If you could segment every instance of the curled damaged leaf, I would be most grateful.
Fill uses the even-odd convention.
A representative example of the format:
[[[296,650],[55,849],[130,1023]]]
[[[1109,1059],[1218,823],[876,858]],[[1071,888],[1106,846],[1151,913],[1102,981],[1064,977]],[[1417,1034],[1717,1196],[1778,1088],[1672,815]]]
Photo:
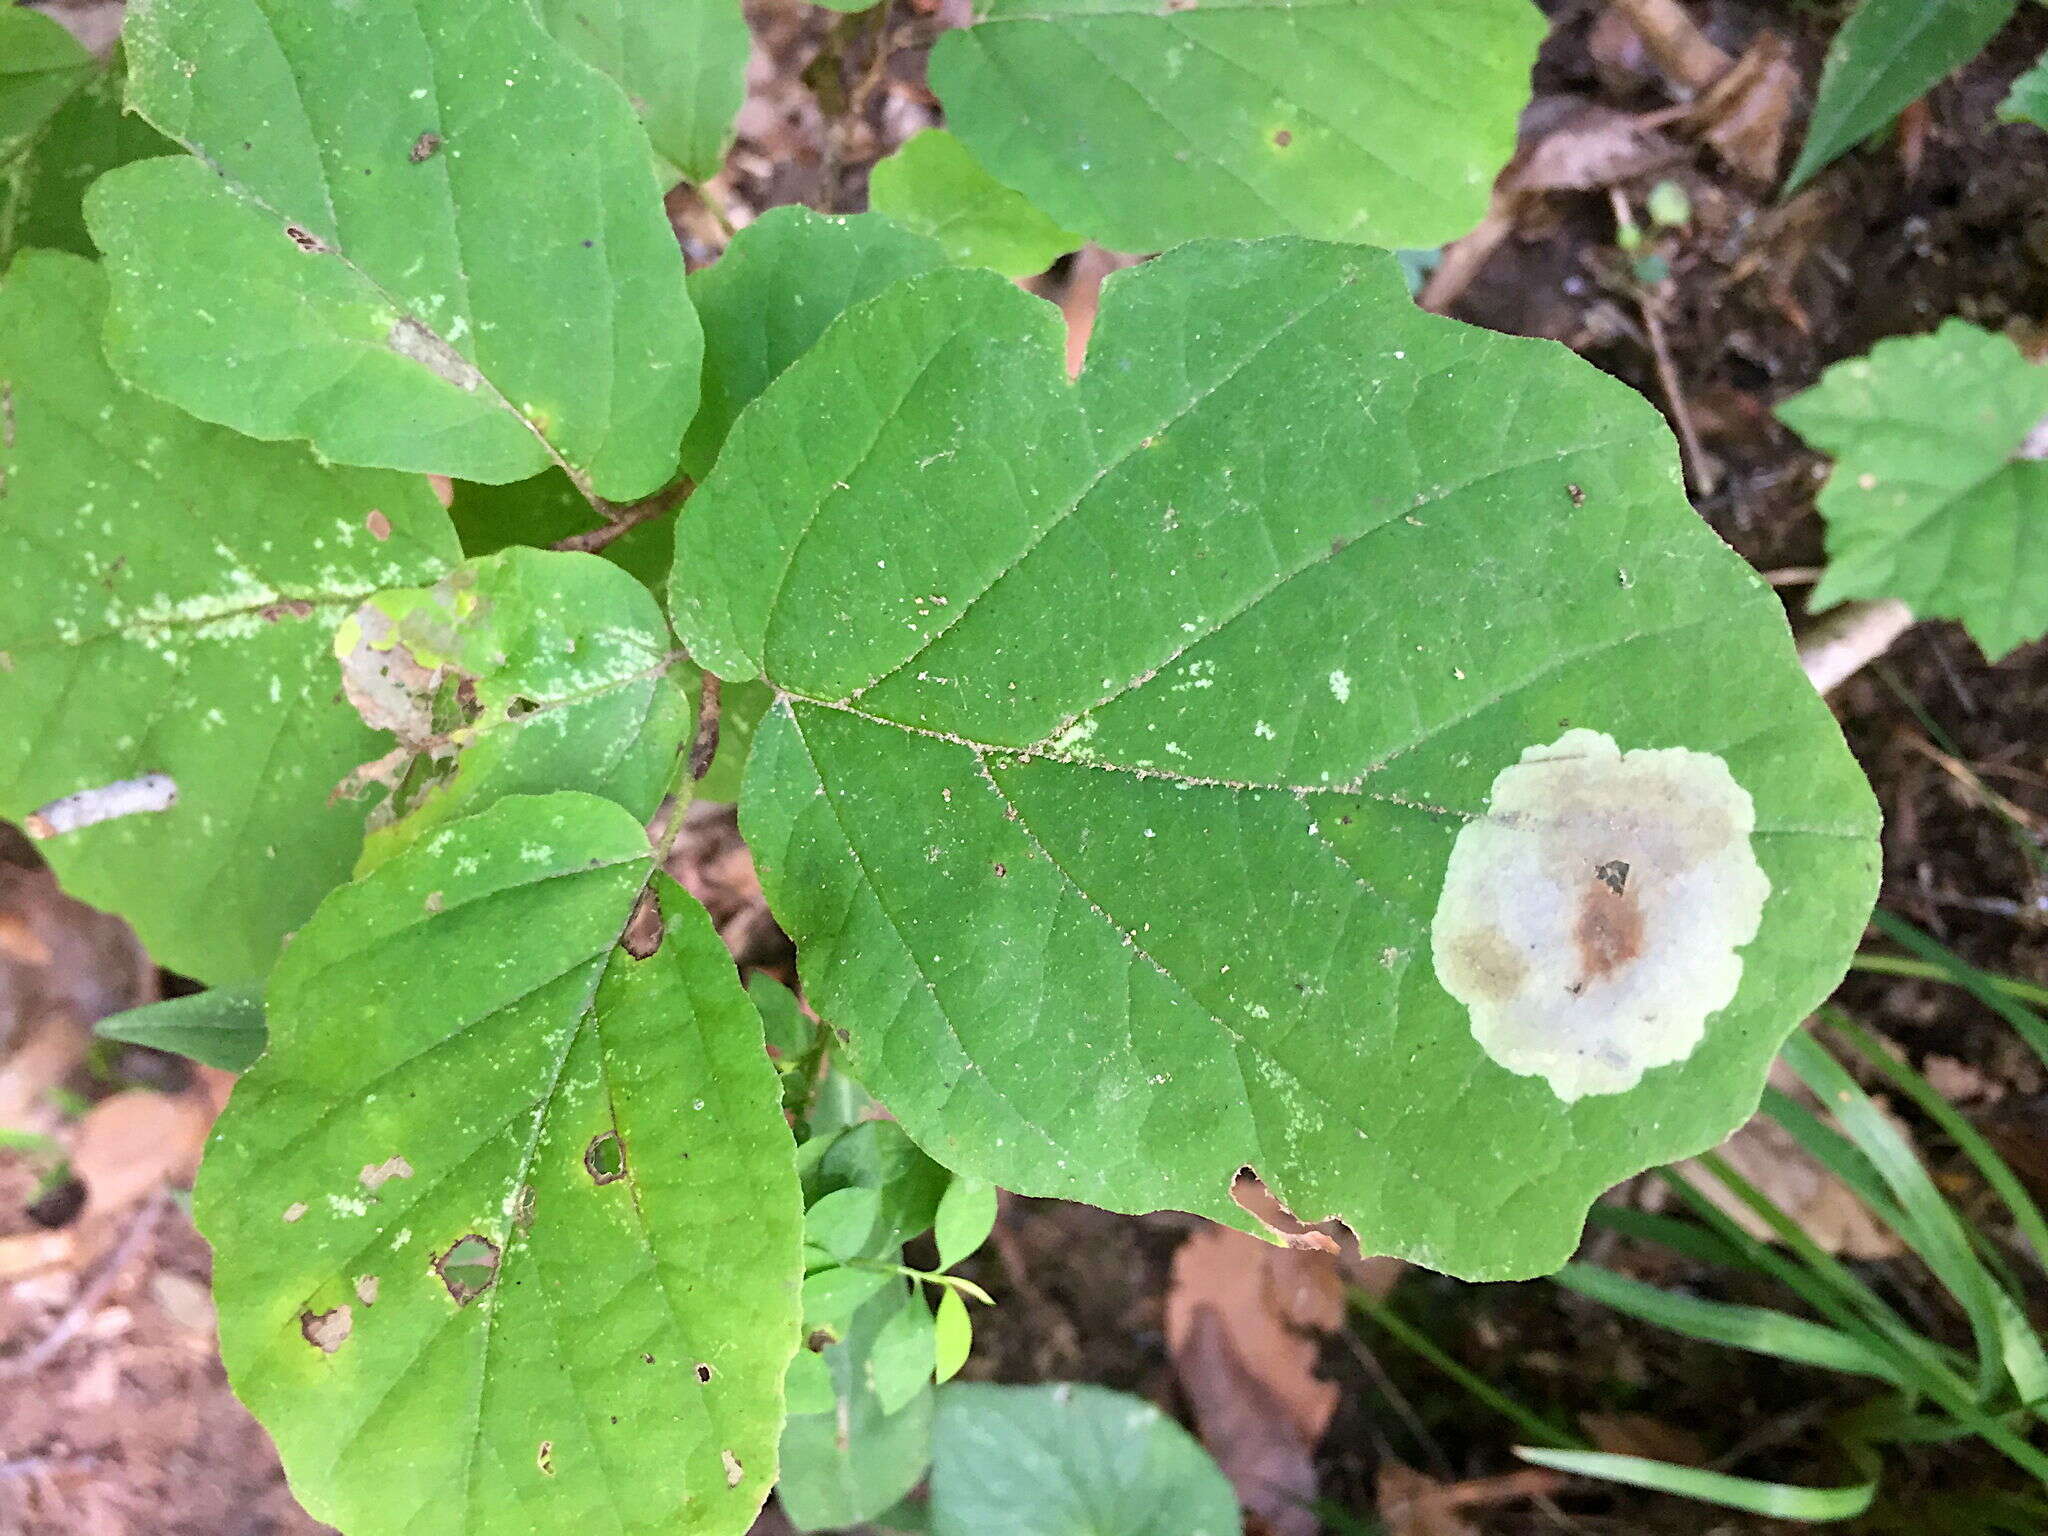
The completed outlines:
[[[508,794],[579,788],[614,800],[642,819],[652,816],[677,767],[677,754],[694,725],[695,671],[683,660],[650,593],[623,570],[591,555],[516,547],[466,562],[432,587],[378,593],[341,624],[334,641],[346,694],[367,724],[397,737],[395,750],[357,769],[337,792],[348,795],[380,782],[390,792],[370,814],[370,834],[359,869],[367,870],[429,829]]]

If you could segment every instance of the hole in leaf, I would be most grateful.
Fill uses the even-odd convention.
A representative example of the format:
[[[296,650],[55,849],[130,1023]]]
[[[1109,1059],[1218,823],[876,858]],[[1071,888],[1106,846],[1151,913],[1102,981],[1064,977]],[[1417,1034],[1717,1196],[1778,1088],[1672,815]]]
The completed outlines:
[[[436,1260],[433,1267],[457,1305],[466,1305],[495,1283],[500,1257],[498,1246],[480,1235],[470,1234],[460,1239]]]
[[[544,1440],[538,1444],[536,1462],[539,1470],[543,1475],[554,1476],[553,1458],[553,1442]]]
[[[1283,149],[1290,146],[1293,141],[1293,136],[1290,130],[1280,129],[1273,136],[1273,142],[1275,146]]]
[[[592,1139],[584,1153],[584,1165],[594,1184],[603,1185],[622,1179],[627,1169],[623,1142],[616,1131],[607,1131]]]
[[[695,1368],[696,1378],[700,1383],[707,1384],[713,1379],[713,1370],[707,1363],[698,1363]]]
[[[744,1477],[744,1471],[741,1463],[730,1450],[722,1450],[721,1455],[724,1466],[728,1488],[737,1487]]]
[[[316,1313],[310,1310],[302,1312],[300,1316],[301,1333],[306,1342],[318,1348],[325,1354],[334,1354],[348,1338],[353,1330],[352,1309],[346,1304],[327,1311]]]
[[[820,1353],[840,1340],[837,1332],[827,1327],[820,1327],[809,1334],[805,1342],[806,1348],[815,1353]]]

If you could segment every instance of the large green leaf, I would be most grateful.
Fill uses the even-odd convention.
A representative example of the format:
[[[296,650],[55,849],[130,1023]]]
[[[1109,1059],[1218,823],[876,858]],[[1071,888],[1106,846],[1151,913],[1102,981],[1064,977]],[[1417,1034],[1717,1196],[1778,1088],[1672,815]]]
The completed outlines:
[[[783,695],[755,741],[742,814],[772,908],[797,941],[809,999],[849,1039],[849,1066],[941,1162],[1020,1192],[1245,1220],[1228,1193],[1246,1164],[1302,1219],[1343,1218],[1366,1244],[1477,1277],[1533,1273],[1565,1258],[1590,1198],[1621,1176],[1712,1143],[1752,1110],[1777,1042],[1842,973],[1874,895],[1876,810],[1832,720],[1800,673],[1774,596],[1688,509],[1667,429],[1642,399],[1551,344],[1498,337],[1417,311],[1390,256],[1279,239],[1185,247],[1110,283],[1084,375],[1069,387],[1054,312],[989,272],[933,272],[849,312],[752,406],[680,525],[672,616],[697,661],[724,676],[764,675]]]
[[[279,0],[137,0],[127,22],[132,105],[197,155],[126,166],[95,186],[86,211],[115,283],[108,356],[123,375],[198,415],[260,438],[305,438],[330,459],[500,482],[522,479],[557,461],[603,496],[624,500],[656,489],[672,474],[678,438],[694,407],[701,344],[644,136],[620,90],[554,42],[526,6],[498,0],[364,0],[363,4],[302,6]]]
[[[942,36],[931,57],[931,77],[952,129],[979,162],[1062,225],[1114,248],[1144,252],[1202,236],[1292,234],[1393,246],[1436,246],[1468,230],[1485,211],[1492,181],[1514,151],[1517,116],[1530,97],[1530,71],[1547,23],[1530,0],[1197,0],[1165,5],[1124,0],[982,0],[977,25]]]
[[[2019,0],[1863,0],[1831,44],[1804,146],[1787,185],[1788,192],[1797,188],[1858,143],[1888,126],[1899,113],[1980,51],[2014,14]]]
[[[1779,414],[1794,430],[1839,461],[1818,502],[1827,523],[1828,568],[1811,601],[1817,609],[1853,598],[1898,598],[1923,616],[1958,618],[1993,659],[2048,631],[2048,465],[2030,445],[2048,424],[2048,369],[2029,362],[2013,342],[1959,320],[1947,322],[1935,335],[1884,340],[1866,357],[1835,365],[1818,385],[1780,405]]]
[[[383,748],[342,699],[329,641],[337,624],[375,590],[437,579],[459,556],[448,520],[422,480],[380,472],[323,470],[300,446],[260,444],[198,421],[114,379],[99,356],[106,283],[97,268],[72,256],[28,252],[0,285],[0,743],[0,813],[20,820],[59,798],[158,773],[176,782],[175,807],[101,822],[45,841],[42,849],[71,891],[128,917],[159,962],[217,985],[264,975],[280,941],[350,869],[363,834],[363,807],[329,800],[338,781]]]
[[[982,1536],[999,1530],[1007,1536],[1237,1536],[1241,1529],[1237,1499],[1217,1464],[1185,1430],[1143,1399],[1093,1386],[1064,1383],[1038,1386],[954,1385],[941,1391],[934,1435],[931,1510],[933,1536]]]
[[[827,217],[797,206],[773,209],[739,232],[719,262],[691,276],[690,287],[706,333],[702,405],[684,440],[681,460],[686,471],[700,481],[710,468],[737,416],[781,371],[816,342],[828,324],[849,306],[871,297],[899,279],[942,266],[947,258],[938,243],[875,216]]]
[[[658,881],[666,938],[643,960],[617,945],[653,864],[643,828],[619,807],[583,794],[508,799],[448,827],[327,900],[281,959],[268,992],[271,1048],[238,1086],[211,1143],[194,1202],[215,1252],[222,1352],[235,1388],[267,1425],[306,1508],[354,1536],[409,1532],[743,1533],[773,1480],[783,1372],[796,1344],[799,1206],[791,1147],[755,1014],[703,912],[672,882]]]
[[[430,589],[387,591],[369,599],[336,631],[335,646],[347,691],[370,725],[392,732],[399,744],[372,771],[394,791],[376,813],[363,867],[379,862],[434,827],[508,795],[572,789],[602,795],[643,820],[651,817],[679,773],[679,752],[694,732],[696,673],[682,656],[651,593],[627,572],[592,555],[516,547],[465,563]]]
[[[704,181],[718,171],[745,93],[745,71],[751,38],[738,0],[540,0],[540,15],[557,38],[623,86],[638,109],[655,148],[691,181]]]
[[[1060,256],[1079,247],[1082,238],[1058,226],[1020,194],[996,181],[975,161],[956,136],[938,128],[919,133],[872,169],[869,199],[874,210],[940,242],[955,263],[985,266],[1009,276],[1025,276],[1043,271]]]

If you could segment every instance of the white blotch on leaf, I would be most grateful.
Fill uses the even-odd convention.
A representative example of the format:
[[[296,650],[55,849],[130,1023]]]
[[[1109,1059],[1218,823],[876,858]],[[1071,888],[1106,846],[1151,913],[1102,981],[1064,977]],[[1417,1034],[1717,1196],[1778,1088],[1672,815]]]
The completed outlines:
[[[1334,670],[1329,675],[1328,681],[1331,692],[1339,704],[1348,703],[1351,693],[1351,680],[1343,670]]]
[[[1492,782],[1488,813],[1465,826],[1453,846],[1431,932],[1435,974],[1449,993],[1468,1008],[1473,1035],[1490,1058],[1513,1073],[1542,1077],[1562,1101],[1631,1090],[1646,1070],[1687,1059],[1703,1039],[1707,1018],[1733,1001],[1743,969],[1738,950],[1755,938],[1771,884],[1753,854],[1754,803],[1718,756],[1682,748],[1623,751],[1605,733],[1574,728],[1550,745],[1532,747]]]

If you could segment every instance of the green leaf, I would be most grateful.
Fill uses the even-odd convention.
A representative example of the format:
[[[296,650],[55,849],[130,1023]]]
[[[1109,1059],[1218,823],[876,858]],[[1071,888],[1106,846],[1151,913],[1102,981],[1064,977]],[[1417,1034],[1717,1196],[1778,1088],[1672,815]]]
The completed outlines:
[[[963,1298],[958,1291],[947,1287],[939,1295],[935,1320],[935,1379],[942,1384],[951,1380],[966,1362],[972,1347],[972,1323]]]
[[[12,4],[0,12],[0,164],[6,164],[42,131],[64,103],[86,84],[99,67],[90,53],[57,20]]]
[[[540,16],[557,39],[622,86],[638,110],[656,150],[693,182],[706,180],[719,169],[745,94],[745,69],[751,42],[739,0],[661,0],[653,5],[627,0],[540,0]]]
[[[359,871],[372,867],[433,828],[505,796],[574,788],[615,801],[640,820],[651,818],[678,772],[678,753],[694,729],[693,671],[683,662],[652,594],[626,572],[593,556],[514,547],[461,565],[432,588],[379,593],[343,622],[334,639],[345,689],[368,725],[396,735],[398,745],[357,777],[391,784],[392,796],[377,808]]]
[[[902,1306],[886,1321],[874,1340],[868,1367],[874,1391],[885,1415],[899,1412],[931,1384],[937,1359],[937,1333],[932,1312],[915,1284],[906,1290]],[[945,1298],[955,1293],[944,1291],[939,1306],[945,1309]]]
[[[1120,0],[982,0],[979,25],[942,35],[931,56],[931,78],[953,132],[997,181],[1015,188],[1060,225],[1119,250],[1150,251],[1204,236],[1293,234],[1390,246],[1439,246],[1471,228],[1485,212],[1493,179],[1514,152],[1517,116],[1531,98],[1530,72],[1547,23],[1529,0],[1317,0],[1280,6],[1263,0],[1201,0],[1174,7]]]
[[[1866,357],[1835,365],[1816,386],[1778,406],[1779,417],[1838,463],[1818,501],[1827,526],[1829,565],[1810,602],[1818,610],[1852,598],[1899,598],[1921,616],[1959,619],[1993,660],[2048,631],[2048,462],[2026,456],[2030,439],[2048,417],[2048,369],[2029,363],[2013,342],[1953,319],[1931,336],[1887,338]]]
[[[1978,53],[2013,16],[2019,0],[1863,0],[1831,45],[1804,146],[1786,187],[1788,194],[1863,140],[1887,127],[1905,108]]]
[[[2001,121],[2029,123],[2048,130],[2048,53],[2017,79],[1998,111]]]
[[[811,1045],[812,1023],[803,1016],[793,992],[767,972],[755,971],[746,978],[746,989],[762,1018],[766,1043],[785,1062],[793,1061]]]
[[[563,471],[551,469],[533,478],[499,486],[456,481],[449,511],[467,555],[487,555],[515,545],[544,547],[600,527],[601,517]],[[605,546],[600,555],[653,589],[662,585],[673,558],[673,518],[661,517],[639,523]]]
[[[262,986],[254,983],[210,990],[131,1009],[105,1017],[93,1027],[98,1037],[174,1053],[210,1066],[234,1072],[244,1071],[263,1053],[266,1034]]]
[[[672,611],[692,656],[727,677],[763,675],[783,693],[753,746],[742,819],[773,910],[798,943],[808,998],[849,1038],[847,1065],[949,1167],[1020,1192],[1248,1222],[1229,1191],[1246,1164],[1303,1220],[1345,1219],[1366,1244],[1479,1278],[1543,1272],[1566,1258],[1592,1196],[1639,1168],[1713,1144],[1752,1110],[1776,1044],[1843,973],[1874,893],[1876,808],[1832,721],[1797,667],[1777,600],[1688,508],[1667,429],[1642,399],[1552,345],[1492,335],[1416,311],[1389,256],[1280,239],[1185,247],[1110,283],[1085,374],[1069,387],[1055,313],[990,272],[920,276],[845,316],[750,409],[680,525]],[[1646,972],[1606,970],[1610,881],[1687,940]]]
[[[994,1186],[969,1175],[953,1179],[940,1202],[935,1218],[934,1229],[940,1269],[949,1269],[979,1249],[993,1230],[998,1214],[998,1197]]]
[[[845,1187],[823,1195],[805,1214],[805,1239],[842,1261],[867,1255],[880,1213],[880,1192],[875,1188]]]
[[[87,184],[107,168],[174,148],[145,124],[122,113],[122,70],[119,54],[104,68],[59,24],[43,14],[12,4],[0,10],[0,271],[19,249],[35,247],[96,254],[85,230],[80,203]]]
[[[704,913],[672,881],[657,880],[666,936],[646,960],[616,946],[653,865],[642,825],[618,807],[584,794],[509,799],[450,826],[329,898],[281,958],[268,992],[271,1049],[239,1084],[209,1148],[194,1207],[215,1252],[222,1351],[235,1389],[271,1431],[299,1498],[315,1516],[359,1536],[418,1530],[744,1533],[772,1481],[783,1374],[796,1344],[799,1207],[788,1139],[755,1016]]]
[[[830,1372],[835,1401],[830,1411],[791,1416],[782,1429],[778,1496],[783,1511],[800,1531],[834,1530],[873,1519],[903,1498],[921,1480],[930,1459],[934,1392],[922,1387],[906,1405],[892,1413],[885,1410],[868,1368],[881,1333],[902,1310],[905,1287],[894,1280],[868,1299],[854,1317],[843,1342],[827,1347],[821,1354]]]
[[[979,1536],[998,1529],[1012,1536],[1236,1536],[1241,1529],[1236,1497],[1215,1463],[1184,1429],[1139,1398],[1093,1386],[1067,1384],[1021,1387],[960,1383],[939,1394],[930,1500],[933,1536]]]
[[[699,481],[707,474],[737,416],[773,379],[814,344],[833,318],[903,278],[945,265],[945,253],[938,243],[875,216],[829,217],[798,207],[774,208],[738,233],[719,262],[690,276],[689,287],[704,329],[705,349],[701,407],[682,444],[683,469]]]
[[[914,1144],[901,1127],[891,1121],[873,1120],[854,1126],[838,1136],[822,1156],[813,1176],[819,1189],[859,1188],[877,1191],[879,1224],[869,1245],[870,1258],[895,1249],[910,1238],[931,1228],[948,1182],[947,1172]]]
[[[363,837],[364,810],[329,798],[349,769],[382,749],[341,698],[329,641],[336,626],[365,597],[383,587],[435,580],[459,557],[447,519],[422,480],[385,473],[322,469],[301,447],[258,444],[198,421],[116,381],[99,357],[106,282],[95,266],[71,256],[30,252],[0,282],[0,391],[7,431],[0,435],[0,813],[19,820],[77,793],[166,774],[178,796],[170,810],[103,821],[45,840],[42,850],[73,894],[126,916],[159,963],[218,986],[267,974],[279,943],[349,871]]]
[[[914,231],[939,241],[955,264],[986,266],[1011,277],[1040,273],[1060,256],[1081,246],[1083,238],[1061,228],[1023,196],[993,179],[952,133],[933,128],[918,134],[873,167],[870,185],[870,207]]]
[[[672,475],[678,438],[694,407],[701,342],[644,136],[621,92],[550,39],[528,7],[487,0],[421,0],[415,5],[293,7],[278,0],[143,0],[127,17],[131,103],[199,157],[150,161],[111,172],[89,195],[86,215],[114,280],[107,355],[123,375],[193,413],[262,439],[305,438],[326,458],[497,483],[524,479],[557,462],[602,495],[623,501],[655,490]]]

